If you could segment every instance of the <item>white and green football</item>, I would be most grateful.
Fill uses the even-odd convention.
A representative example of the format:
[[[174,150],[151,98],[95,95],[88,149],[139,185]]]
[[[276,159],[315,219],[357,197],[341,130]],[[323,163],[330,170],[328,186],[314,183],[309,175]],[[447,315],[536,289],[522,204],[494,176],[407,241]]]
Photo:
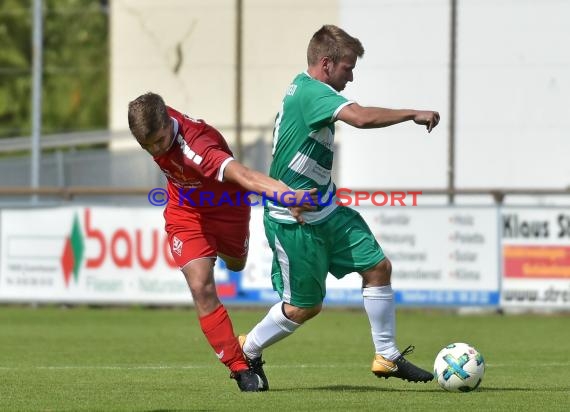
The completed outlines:
[[[481,383],[485,370],[485,363],[482,355],[473,347],[466,343],[452,343],[444,348],[437,354],[434,365],[434,374],[438,383],[443,389],[453,392],[469,392],[475,390]]]

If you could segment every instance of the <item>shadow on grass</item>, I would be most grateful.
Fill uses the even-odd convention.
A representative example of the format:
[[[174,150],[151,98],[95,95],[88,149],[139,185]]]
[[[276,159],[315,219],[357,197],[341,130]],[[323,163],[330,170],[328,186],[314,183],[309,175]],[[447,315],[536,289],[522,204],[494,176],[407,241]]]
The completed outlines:
[[[443,389],[436,387],[428,388],[424,387],[410,388],[388,388],[376,386],[334,385],[326,385],[328,386],[288,388],[275,388],[271,389],[271,392],[275,392],[297,390],[301,391],[305,390],[314,391],[324,391],[347,392],[359,393],[368,392],[395,392],[404,393],[409,392],[426,393],[441,392],[446,393]],[[543,388],[521,387],[480,387],[475,392],[480,392],[564,392],[569,390],[566,388]]]
[[[358,393],[363,392],[380,392],[378,391],[387,392],[440,392],[443,390],[438,388],[420,389],[411,389],[389,388],[385,388],[377,386],[365,386],[343,385],[326,385],[328,386],[308,387],[291,388],[275,389],[271,389],[272,392],[281,391],[301,390],[320,391],[350,392]]]

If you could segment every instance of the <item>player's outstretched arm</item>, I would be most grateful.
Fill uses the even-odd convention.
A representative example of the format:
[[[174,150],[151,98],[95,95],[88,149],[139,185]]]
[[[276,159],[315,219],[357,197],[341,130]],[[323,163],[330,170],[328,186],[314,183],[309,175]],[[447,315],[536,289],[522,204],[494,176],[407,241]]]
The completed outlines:
[[[353,103],[341,109],[337,116],[337,119],[358,128],[380,128],[412,120],[417,124],[425,125],[429,133],[439,122],[440,117],[438,112],[432,111],[423,111],[407,109],[392,109],[377,107],[363,107],[356,103]]]
[[[278,202],[284,199],[286,200],[285,206],[289,206],[292,215],[299,223],[303,224],[302,211],[316,210],[317,200],[317,188],[306,190],[293,190],[283,183],[257,171],[248,168],[237,161],[234,160],[229,162],[224,171],[224,181],[229,181],[238,184],[248,190],[260,194],[264,194],[270,198],[275,198]]]

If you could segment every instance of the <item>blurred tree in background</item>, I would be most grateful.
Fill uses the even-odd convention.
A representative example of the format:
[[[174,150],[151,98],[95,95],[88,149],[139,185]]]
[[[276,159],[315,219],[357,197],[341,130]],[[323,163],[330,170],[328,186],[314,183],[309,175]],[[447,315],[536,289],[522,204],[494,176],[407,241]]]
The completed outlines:
[[[108,35],[109,19],[107,1],[95,0],[44,0],[43,43],[42,134],[85,130],[106,129],[108,114],[108,72],[109,58]],[[0,5],[0,137],[27,136],[31,131],[32,43],[32,0],[1,0]]]

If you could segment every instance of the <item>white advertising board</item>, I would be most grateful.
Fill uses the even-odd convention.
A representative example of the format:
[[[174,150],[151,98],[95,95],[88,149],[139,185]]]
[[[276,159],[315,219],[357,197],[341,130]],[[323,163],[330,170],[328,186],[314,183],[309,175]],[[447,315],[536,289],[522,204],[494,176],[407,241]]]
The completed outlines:
[[[499,300],[497,237],[496,223],[497,213],[495,208],[455,208],[443,207],[431,208],[409,207],[363,207],[359,209],[393,266],[392,281],[397,303],[407,305],[465,306],[474,305],[478,306],[497,305]]]
[[[0,302],[45,302],[111,304],[141,303],[146,304],[192,304],[192,299],[184,278],[171,257],[164,228],[162,210],[155,208],[85,207],[64,207],[46,209],[0,210]],[[219,258],[214,271],[218,295],[224,302],[239,303],[267,303],[277,301],[279,296],[272,289],[270,277],[271,253],[264,236],[261,208],[253,208],[250,244],[257,251],[250,257],[247,269],[242,272],[230,272]],[[265,262],[270,262],[267,271]]]
[[[497,305],[499,301],[499,277],[497,209],[493,207],[479,208],[455,208],[385,207],[363,206],[356,208],[367,222],[393,266],[392,280],[397,303],[406,305],[469,306]],[[252,236],[247,275],[253,285],[270,285],[271,251],[263,235],[262,218],[254,213],[251,226]],[[337,304],[356,304],[362,301],[360,276],[353,272],[340,281],[331,276],[327,279],[327,303]]]
[[[63,207],[46,209],[2,210],[0,214],[1,236],[0,253],[0,300],[22,302],[190,304],[191,297],[183,277],[172,260],[163,228],[164,224],[161,211],[154,208],[84,207]],[[364,207],[358,208],[393,264],[393,283],[397,303],[407,305],[443,306],[450,305],[497,305],[498,299],[497,212],[495,208]],[[269,303],[279,300],[271,285],[272,254],[264,235],[261,207],[255,207],[252,211],[249,263],[243,272],[230,272],[219,259],[215,269],[217,290],[223,301],[234,303]],[[361,304],[361,279],[353,272],[341,280],[329,277],[327,281],[327,304]]]
[[[1,214],[1,234],[0,299],[12,301],[118,303],[142,302],[157,303],[190,303],[190,295],[184,279],[173,262],[163,229],[163,217],[159,210],[147,208],[103,208],[64,207],[60,208],[17,210],[3,210]]]

